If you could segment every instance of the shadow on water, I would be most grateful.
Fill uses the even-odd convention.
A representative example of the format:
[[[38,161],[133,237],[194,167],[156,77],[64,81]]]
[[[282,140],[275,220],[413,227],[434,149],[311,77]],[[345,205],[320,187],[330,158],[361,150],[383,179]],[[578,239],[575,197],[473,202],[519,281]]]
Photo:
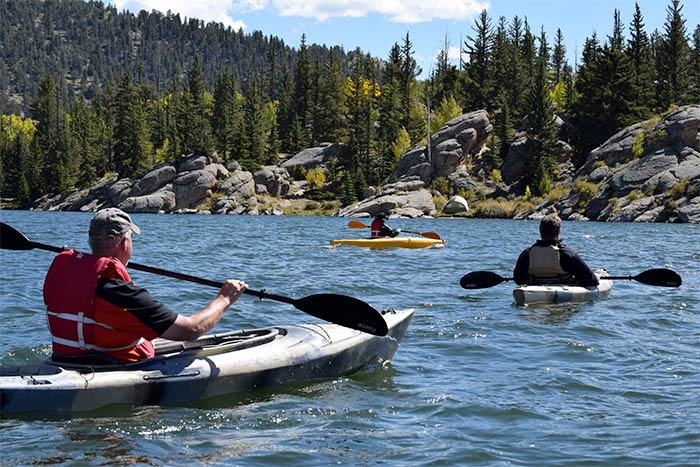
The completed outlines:
[[[580,304],[570,303],[565,304],[552,304],[532,305],[525,307],[517,307],[524,312],[520,314],[525,320],[546,325],[557,325],[566,323],[572,320],[581,310]]]

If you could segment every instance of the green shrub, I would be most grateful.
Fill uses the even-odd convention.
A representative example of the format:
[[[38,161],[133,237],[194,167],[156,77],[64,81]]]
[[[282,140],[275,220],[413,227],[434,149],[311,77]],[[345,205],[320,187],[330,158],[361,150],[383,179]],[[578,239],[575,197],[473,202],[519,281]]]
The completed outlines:
[[[551,191],[553,186],[553,184],[551,178],[548,174],[544,173],[539,183],[538,188],[539,192],[541,195],[545,195]]]
[[[652,131],[646,134],[644,138],[644,146],[650,148],[654,148],[664,143],[667,135],[665,130],[658,130]]]
[[[627,194],[626,198],[630,201],[634,201],[645,197],[644,193],[639,189],[634,189]]]
[[[596,192],[598,188],[598,185],[587,181],[583,179],[578,179],[575,183],[573,189],[574,192],[579,195],[586,198],[591,198]]]
[[[642,128],[643,128],[647,131],[651,130],[661,119],[661,117],[659,116],[655,116],[647,120],[642,123]]]
[[[513,217],[513,214],[517,205],[515,202],[505,200],[503,197],[498,199],[487,199],[476,203],[473,209],[473,217],[488,218],[501,218],[508,219]]]
[[[548,193],[547,194],[546,199],[549,203],[553,203],[560,200],[568,194],[569,194],[569,190],[563,186],[557,186]]]
[[[502,175],[501,170],[497,169],[493,169],[491,173],[491,180],[495,183],[500,183],[504,180],[502,180]]]
[[[326,175],[324,169],[320,167],[316,167],[309,170],[302,168],[302,173],[306,181],[312,189],[317,189],[322,187],[325,183],[326,179]]]
[[[313,189],[315,190],[307,190],[304,196],[309,199],[315,201],[326,201],[335,200],[336,196],[334,193],[324,190]]]
[[[689,181],[687,178],[683,178],[674,184],[670,190],[669,195],[674,199],[678,199],[682,197],[686,194],[688,187]]]
[[[673,213],[677,212],[678,207],[676,201],[672,199],[666,199],[664,202],[664,207],[666,211]]]
[[[645,136],[644,132],[640,132],[635,135],[635,141],[632,147],[632,153],[634,157],[638,159],[642,157],[644,153],[644,148]]]
[[[449,190],[449,183],[446,177],[440,177],[432,181],[431,188],[435,191],[437,191],[444,195],[447,195]]]

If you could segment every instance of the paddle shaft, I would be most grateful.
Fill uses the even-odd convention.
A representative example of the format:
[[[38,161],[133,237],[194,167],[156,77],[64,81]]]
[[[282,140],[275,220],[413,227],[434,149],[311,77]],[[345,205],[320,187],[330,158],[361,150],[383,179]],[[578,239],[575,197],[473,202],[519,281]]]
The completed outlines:
[[[132,262],[128,262],[127,266],[133,269],[173,278],[187,281],[203,285],[219,288],[223,286],[223,282],[214,281],[199,277],[153,267]],[[296,300],[288,297],[267,293],[264,291],[259,291],[250,289],[246,289],[242,293],[258,297],[261,299],[265,298],[294,305],[296,304]]]
[[[223,287],[223,282],[214,281],[194,276],[136,263],[130,261],[126,266],[133,269],[187,281],[203,285],[219,288]],[[297,300],[287,297],[273,294],[269,294],[263,291],[259,291],[250,289],[246,289],[243,293],[257,297],[261,299],[265,298],[294,305]],[[70,248],[67,247],[61,248],[32,241],[29,241],[28,247],[35,248],[59,253]]]

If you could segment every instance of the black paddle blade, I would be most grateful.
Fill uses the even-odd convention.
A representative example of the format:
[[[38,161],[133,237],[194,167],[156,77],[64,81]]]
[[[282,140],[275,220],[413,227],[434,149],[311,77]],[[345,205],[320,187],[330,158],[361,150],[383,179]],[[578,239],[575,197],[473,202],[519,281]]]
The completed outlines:
[[[488,271],[477,271],[466,274],[460,280],[461,287],[467,289],[479,289],[492,287],[510,279],[509,278],[505,278],[495,273]]]
[[[4,223],[0,223],[0,248],[12,250],[29,250],[33,249],[32,243],[21,233],[9,225]]]
[[[633,277],[633,279],[639,282],[650,285],[668,287],[679,287],[682,283],[681,277],[675,272],[671,270],[663,268],[656,268],[647,270]]]
[[[368,304],[356,298],[337,294],[314,294],[294,301],[294,306],[304,312],[320,319],[378,336],[385,336],[388,332],[387,324],[379,312]]]

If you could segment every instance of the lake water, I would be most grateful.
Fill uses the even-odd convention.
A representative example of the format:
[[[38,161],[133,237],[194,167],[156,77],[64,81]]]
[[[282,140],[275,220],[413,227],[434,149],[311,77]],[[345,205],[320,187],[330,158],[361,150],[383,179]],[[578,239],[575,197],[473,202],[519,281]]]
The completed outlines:
[[[446,241],[445,248],[424,250],[374,250],[328,246],[330,239],[365,235],[368,231],[348,229],[347,219],[320,217],[133,215],[143,234],[135,237],[135,262],[218,280],[241,277],[253,288],[297,298],[323,292],[352,295],[378,308],[416,308],[415,317],[391,364],[347,377],[246,394],[196,407],[143,407],[103,411],[91,417],[0,419],[0,465],[120,466],[228,466],[329,465],[454,466],[700,466],[700,225],[565,222],[562,237],[593,267],[606,267],[611,275],[634,275],[649,268],[667,267],[679,272],[685,283],[678,289],[652,287],[633,281],[616,281],[609,299],[597,303],[529,309],[514,306],[511,281],[485,290],[467,291],[459,287],[459,277],[473,270],[488,270],[510,277],[517,254],[537,237],[537,221],[446,219],[390,220],[391,227],[439,233]],[[34,251],[0,251],[3,278],[0,282],[0,365],[41,361],[50,353],[40,290],[53,253]],[[87,249],[86,233],[91,213],[73,213],[0,211],[0,219],[41,243]],[[243,296],[216,327],[216,331],[316,321],[290,305]],[[132,270],[134,280],[176,310],[187,314],[199,309],[215,295],[214,289]]]

